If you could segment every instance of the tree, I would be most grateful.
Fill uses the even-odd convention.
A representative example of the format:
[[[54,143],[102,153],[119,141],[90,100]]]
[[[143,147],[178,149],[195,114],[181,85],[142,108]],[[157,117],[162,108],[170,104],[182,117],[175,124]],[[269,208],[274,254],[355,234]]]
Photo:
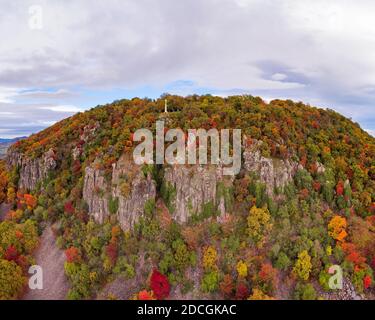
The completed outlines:
[[[144,290],[142,291],[141,291],[137,294],[136,299],[141,300],[155,300],[152,290],[151,292],[146,291],[148,290]]]
[[[205,248],[203,256],[203,266],[206,271],[208,271],[213,270],[217,268],[216,264],[217,258],[217,252],[215,248],[211,246],[209,246]]]
[[[372,284],[372,280],[371,276],[367,275],[363,278],[363,283],[364,289],[366,289],[370,288],[371,284]]]
[[[167,277],[155,269],[154,269],[150,279],[150,286],[155,296],[158,300],[162,300],[168,297],[170,292],[170,285]]]
[[[0,259],[0,300],[5,300],[16,299],[20,293],[23,287],[26,282],[26,278],[23,275],[22,269],[15,262],[6,260]]]
[[[290,267],[291,263],[291,262],[289,258],[284,252],[280,252],[278,256],[277,260],[275,264],[275,266],[279,269],[284,271]]]
[[[220,284],[220,290],[225,298],[229,298],[232,297],[235,287],[234,285],[232,276],[228,274],[226,274],[223,279],[223,280]]]
[[[237,284],[235,298],[238,300],[242,300],[246,299],[249,295],[249,290],[247,286],[244,282],[241,281]]]
[[[19,256],[19,254],[15,246],[14,245],[10,245],[6,250],[5,254],[4,256],[5,260],[11,261],[15,261],[16,262]]]
[[[77,263],[81,261],[81,256],[78,248],[74,247],[71,247],[65,250],[66,259],[68,263]]]
[[[298,256],[298,258],[293,269],[293,271],[300,279],[304,280],[308,280],[309,278],[312,267],[311,258],[306,249],[305,251],[300,252]]]
[[[269,263],[263,263],[261,267],[261,269],[259,273],[259,277],[261,281],[270,285],[273,290],[276,286],[277,278],[277,269],[273,268],[271,264]]]
[[[216,291],[218,287],[219,280],[219,276],[217,271],[212,271],[205,274],[204,274],[201,285],[202,291],[208,293]]]
[[[309,283],[308,284],[298,283],[295,289],[294,295],[295,297],[295,299],[302,300],[316,300],[316,292],[313,286]]]
[[[268,209],[257,208],[256,206],[253,206],[250,211],[250,213],[247,219],[248,233],[252,240],[256,243],[261,245],[264,240],[266,234],[270,231],[272,227],[271,220],[271,216]]]
[[[5,169],[5,165],[3,161],[0,161],[0,204],[7,199],[7,190],[9,179],[8,180],[8,175]]]
[[[29,194],[24,194],[24,199],[26,204],[29,209],[34,209],[36,207],[37,203],[37,199],[33,196]]]
[[[248,299],[249,300],[273,300],[275,299],[267,295],[261,290],[258,288],[254,288],[252,294]]]
[[[65,212],[69,214],[74,214],[75,210],[73,205],[71,201],[67,201],[64,206],[64,212]]]
[[[237,272],[239,277],[244,278],[246,277],[248,273],[248,269],[246,263],[245,264],[242,260],[238,262],[236,268]]]
[[[117,241],[111,241],[106,247],[105,249],[107,257],[109,258],[112,266],[114,266],[117,260],[118,254],[118,246]]]
[[[336,193],[338,196],[342,196],[344,192],[344,184],[342,180],[340,180],[336,186]]]
[[[342,243],[347,236],[347,232],[345,230],[347,226],[347,222],[345,218],[338,215],[335,215],[331,220],[328,225],[328,234],[334,239]]]

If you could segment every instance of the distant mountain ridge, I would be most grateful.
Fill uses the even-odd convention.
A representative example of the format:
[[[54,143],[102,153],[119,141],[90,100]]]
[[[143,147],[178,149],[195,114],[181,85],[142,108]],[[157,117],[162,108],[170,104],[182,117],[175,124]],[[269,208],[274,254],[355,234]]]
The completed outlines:
[[[25,136],[21,137],[18,137],[10,139],[8,139],[0,138],[0,159],[3,158],[4,158],[8,148],[14,143],[23,139],[28,138]]]

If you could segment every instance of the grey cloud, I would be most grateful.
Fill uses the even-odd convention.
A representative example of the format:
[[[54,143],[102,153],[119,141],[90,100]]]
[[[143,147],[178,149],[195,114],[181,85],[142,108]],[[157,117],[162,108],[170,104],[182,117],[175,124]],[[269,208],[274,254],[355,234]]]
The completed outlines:
[[[23,92],[17,95],[18,100],[19,99],[30,99],[47,100],[66,99],[70,98],[77,97],[77,93],[64,89],[60,89],[56,91],[29,91]]]
[[[182,79],[192,81],[193,85],[181,84],[181,89],[176,86],[172,90],[186,92],[208,88],[220,94],[246,92],[272,98],[290,98],[336,109],[356,118],[373,117],[375,112],[372,106],[375,100],[375,62],[374,58],[375,44],[375,5],[374,1],[334,0],[330,1],[286,0],[156,0],[56,1],[39,0],[44,17],[42,30],[29,30],[28,25],[28,6],[34,4],[33,0],[16,1],[1,1],[0,34],[2,41],[0,45],[0,86],[23,89],[48,88],[68,88],[76,86],[94,89],[123,88],[135,88],[141,86],[155,86],[159,88]],[[61,90],[53,94],[40,92],[24,94],[29,98],[41,103],[49,99],[54,102],[60,99],[68,99]],[[287,77],[272,77],[279,73]],[[23,109],[26,115],[31,112]]]
[[[0,137],[10,137],[28,135],[35,133],[56,122],[70,116],[79,110],[70,111],[70,109],[59,106],[45,104],[35,105],[36,104],[28,105],[0,103]]]

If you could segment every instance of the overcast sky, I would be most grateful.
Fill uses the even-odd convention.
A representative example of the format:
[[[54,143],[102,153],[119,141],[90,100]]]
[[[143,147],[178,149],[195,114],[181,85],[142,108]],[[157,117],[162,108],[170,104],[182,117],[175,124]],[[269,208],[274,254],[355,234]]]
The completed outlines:
[[[117,99],[137,96],[155,98],[166,92],[184,95],[209,93],[218,95],[245,94],[258,95],[266,99],[287,98],[326,108],[332,108],[360,123],[363,128],[375,135],[375,1],[371,0],[123,0],[94,1],[90,0],[52,0],[46,1],[0,0],[0,137],[11,137],[30,134],[78,111]]]

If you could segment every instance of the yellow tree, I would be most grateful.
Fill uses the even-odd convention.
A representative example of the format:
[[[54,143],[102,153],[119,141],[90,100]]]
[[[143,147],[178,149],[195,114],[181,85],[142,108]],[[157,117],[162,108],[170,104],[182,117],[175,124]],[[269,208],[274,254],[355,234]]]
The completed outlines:
[[[271,220],[271,216],[267,208],[258,208],[255,206],[253,206],[250,211],[250,213],[247,219],[248,231],[249,236],[251,237],[254,242],[261,246],[265,239],[265,235],[270,231],[272,227]]]
[[[246,263],[245,264],[242,260],[238,262],[236,267],[238,275],[240,278],[244,278],[246,277],[248,273],[248,269]]]
[[[210,246],[209,246],[205,248],[203,256],[203,266],[206,271],[208,271],[216,269],[217,253],[216,249],[214,247]]]
[[[306,250],[303,251],[298,254],[298,258],[293,269],[293,271],[300,279],[304,280],[308,280],[312,267],[311,258]]]
[[[347,222],[345,218],[338,215],[335,215],[330,221],[328,225],[328,234],[334,239],[338,241],[343,242],[344,240],[347,236],[348,235],[345,229],[346,229],[347,225]]]
[[[275,299],[267,295],[261,290],[257,288],[254,288],[252,294],[248,299],[249,300],[275,300]]]

